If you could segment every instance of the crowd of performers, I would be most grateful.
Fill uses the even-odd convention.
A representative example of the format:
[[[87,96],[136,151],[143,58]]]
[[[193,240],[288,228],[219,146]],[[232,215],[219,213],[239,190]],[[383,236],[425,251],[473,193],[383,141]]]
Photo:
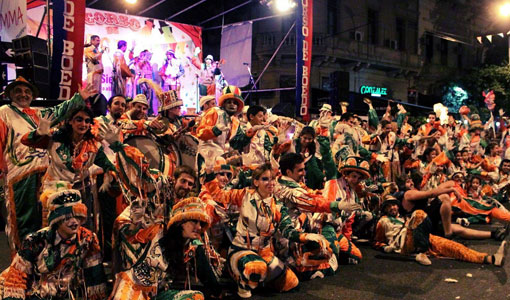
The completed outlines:
[[[100,37],[93,34],[90,38],[90,43],[85,45],[84,55],[87,69],[87,84],[93,85],[97,91],[101,91],[103,72],[103,55],[107,56],[113,66],[112,75],[112,95],[123,95],[131,99],[138,94],[144,94],[148,100],[150,113],[156,113],[157,109],[153,104],[154,92],[144,80],[148,79],[160,85],[164,91],[175,90],[180,98],[181,82],[186,70],[196,69],[198,85],[202,94],[210,93],[215,94],[218,85],[218,95],[227,83],[224,79],[219,68],[221,65],[221,61],[214,61],[213,55],[207,55],[202,64],[199,58],[200,48],[196,48],[192,57],[177,57],[175,48],[170,47],[166,52],[164,61],[160,66],[152,60],[152,53],[147,49],[142,50],[139,54],[135,56],[136,41],[131,42],[128,50],[128,43],[124,40],[118,40],[116,49],[112,54],[104,52],[109,51],[106,43],[102,43]]]
[[[168,90],[148,79],[143,81],[153,90],[159,102],[158,114],[148,117],[149,102],[142,92],[129,101],[122,93],[109,98],[107,115],[95,117],[88,107],[98,91],[96,85],[89,84],[70,99],[52,108],[34,109],[29,106],[38,93],[37,87],[19,77],[5,91],[12,103],[0,107],[0,146],[7,235],[12,253],[12,263],[0,276],[0,297],[10,299],[74,299],[78,296],[93,299],[187,299],[222,298],[235,282],[235,296],[248,299],[255,289],[262,286],[283,292],[296,288],[300,281],[334,275],[343,264],[359,264],[363,258],[356,242],[366,238],[380,251],[413,257],[421,265],[431,265],[430,257],[447,257],[473,263],[503,265],[510,213],[502,204],[508,201],[510,185],[510,145],[506,126],[493,127],[494,119],[482,124],[479,116],[461,108],[461,123],[451,114],[446,117],[431,111],[425,124],[408,124],[409,115],[401,104],[390,104],[381,119],[367,98],[367,120],[349,112],[343,103],[341,115],[335,116],[329,103],[322,106],[319,118],[306,125],[294,119],[275,115],[258,105],[245,106],[238,87],[226,86],[221,96],[207,95],[200,98],[201,114],[192,119],[181,116],[182,102],[173,81],[164,80]],[[452,239],[493,239],[502,242],[496,253],[481,253],[456,242]],[[473,223],[491,223],[494,219],[504,224],[491,231],[471,229]]]

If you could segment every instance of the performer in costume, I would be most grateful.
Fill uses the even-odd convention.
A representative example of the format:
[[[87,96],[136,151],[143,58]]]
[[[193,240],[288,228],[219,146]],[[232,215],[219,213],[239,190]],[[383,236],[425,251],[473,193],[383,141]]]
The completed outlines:
[[[205,95],[215,95],[215,75],[216,67],[213,61],[213,56],[209,54],[206,56],[205,61],[200,72],[199,83],[200,91],[200,95],[204,96]]]
[[[134,76],[129,69],[126,62],[124,55],[127,48],[127,44],[125,40],[120,40],[117,44],[118,49],[114,52],[113,68],[114,72],[112,94],[117,95],[121,95],[126,96],[126,78]]]
[[[180,79],[184,74],[184,68],[178,58],[176,58],[174,50],[168,50],[166,53],[166,58],[165,63],[160,69],[159,73],[163,81],[163,91],[174,90],[177,92],[178,98],[180,95],[180,90],[181,86]]]
[[[12,252],[19,248],[20,242],[24,236],[41,228],[41,213],[38,209],[39,190],[41,181],[41,177],[48,167],[47,150],[36,149],[23,145],[21,140],[24,135],[36,129],[42,116],[53,114],[53,120],[52,125],[56,125],[64,119],[67,112],[75,108],[85,106],[84,100],[97,93],[91,85],[74,95],[72,99],[64,102],[54,107],[38,110],[30,108],[31,101],[39,95],[37,88],[21,77],[7,86],[6,93],[12,101],[11,104],[0,107],[0,149],[3,156],[0,162],[1,168],[6,173],[5,188],[6,193],[7,221],[6,231]]]
[[[101,92],[102,76],[103,72],[102,57],[103,52],[104,54],[104,49],[99,49],[100,41],[100,37],[96,35],[92,35],[90,38],[90,46],[86,47],[84,50],[85,59],[87,68],[87,85],[92,85],[100,94]]]
[[[90,212],[93,213],[93,203],[91,197],[87,197],[87,191],[86,187],[90,185],[89,170],[93,164],[100,166],[105,172],[114,171],[114,167],[103,151],[101,144],[91,132],[91,125],[93,121],[93,114],[87,107],[72,109],[63,127],[53,133],[50,132],[51,116],[46,116],[41,118],[37,129],[25,134],[22,139],[22,143],[27,146],[42,149],[47,149],[50,159],[50,163],[43,179],[43,192],[41,199],[43,211],[49,208],[45,197],[57,190],[59,186],[68,184],[82,192],[82,197]],[[45,221],[43,218],[43,226],[45,226]]]
[[[502,266],[504,259],[506,241],[502,242],[498,250],[493,256],[470,249],[461,244],[442,237],[431,234],[430,230],[432,226],[431,222],[426,213],[422,210],[417,210],[413,212],[410,218],[404,218],[399,213],[400,202],[393,195],[388,195],[383,203],[381,208],[383,215],[378,222],[376,228],[376,233],[374,246],[388,253],[396,252],[407,255],[417,252],[416,261],[423,265],[430,265],[431,261],[427,256],[427,254],[435,256],[449,257],[464,261],[481,264],[492,264],[496,266]]]
[[[293,242],[314,244],[318,256],[328,259],[331,255],[331,249],[328,242],[321,235],[309,233],[302,233],[295,229],[289,216],[286,207],[276,202],[273,192],[275,183],[270,164],[266,164],[256,169],[253,173],[253,189],[247,188],[240,190],[225,191],[218,188],[215,179],[208,184],[208,190],[216,201],[227,203],[241,203],[240,214],[236,229],[236,234],[228,254],[228,265],[238,286],[238,295],[242,298],[251,298],[251,291],[263,282],[281,292],[288,291],[294,288],[300,283],[295,273],[275,254],[272,244],[277,230],[281,232],[282,236]]]
[[[147,50],[143,50],[139,55],[138,59],[135,65],[136,82],[137,90],[137,94],[144,94],[146,97],[149,104],[149,115],[156,111],[156,109],[153,105],[153,93],[151,88],[146,82],[141,79],[153,80],[153,72],[151,62],[152,54]]]
[[[101,254],[97,236],[92,232],[81,225],[85,222],[87,214],[87,207],[81,202],[80,191],[69,189],[52,194],[49,199],[50,205],[50,211],[48,216],[49,226],[31,234],[26,237],[11,264],[0,276],[0,294],[3,299],[75,299],[80,291],[87,299],[96,300],[104,299],[106,295],[106,278],[103,267]]]

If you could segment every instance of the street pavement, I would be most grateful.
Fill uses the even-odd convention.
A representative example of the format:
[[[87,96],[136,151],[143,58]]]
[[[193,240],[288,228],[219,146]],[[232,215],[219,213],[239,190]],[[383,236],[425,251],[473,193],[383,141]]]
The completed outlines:
[[[398,255],[389,255],[373,250],[367,245],[359,245],[363,255],[363,261],[358,265],[340,266],[338,273],[334,276],[302,282],[297,290],[289,293],[276,293],[264,288],[256,290],[252,299],[290,299],[294,300],[349,299],[375,299],[379,300],[394,299],[407,299],[411,300],[424,299],[446,299],[450,300],[485,299],[497,300],[510,299],[510,285],[508,278],[510,271],[510,260],[506,257],[506,263],[503,268],[486,265],[481,265],[445,259],[432,258],[432,266],[421,266],[410,258],[404,258]],[[479,251],[493,253],[497,250],[499,243],[493,240],[463,241],[463,243]],[[9,264],[9,252],[5,232],[0,232],[0,270],[5,269]],[[448,278],[457,279],[458,283],[448,283],[444,281]],[[491,226],[486,225],[474,227],[484,230],[489,230]]]

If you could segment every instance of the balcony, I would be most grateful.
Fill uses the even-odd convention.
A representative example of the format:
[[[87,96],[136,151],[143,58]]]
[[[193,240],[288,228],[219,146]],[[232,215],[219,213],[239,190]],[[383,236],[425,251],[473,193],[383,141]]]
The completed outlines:
[[[422,59],[416,54],[406,51],[402,51],[397,49],[396,41],[389,39],[389,34],[383,34],[381,37],[386,46],[369,44],[362,36],[356,36],[352,33],[346,33],[334,36],[323,34],[314,33],[313,40],[313,58],[312,62],[314,66],[321,66],[326,65],[338,68],[351,68],[354,70],[361,68],[370,68],[385,71],[394,76],[403,75],[407,76],[411,73],[418,73],[422,65]],[[256,33],[254,42],[255,48],[254,54],[260,60],[265,61],[267,56],[271,56],[285,35],[285,33],[278,32]],[[288,58],[291,56],[295,57],[296,38],[294,32],[292,32],[282,46],[277,56],[277,60],[283,57],[288,59],[282,59],[281,64],[292,63]]]

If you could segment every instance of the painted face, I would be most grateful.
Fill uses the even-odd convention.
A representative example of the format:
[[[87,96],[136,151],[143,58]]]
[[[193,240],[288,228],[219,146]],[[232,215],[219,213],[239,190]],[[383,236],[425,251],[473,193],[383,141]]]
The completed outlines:
[[[176,181],[175,188],[175,192],[177,197],[182,199],[183,198],[184,198],[189,194],[193,187],[195,182],[195,180],[191,175],[184,173],[182,173]]]
[[[79,135],[84,135],[90,128],[92,121],[93,121],[91,117],[86,113],[82,111],[81,111],[74,115],[73,117],[69,122],[72,128],[73,132]]]
[[[227,99],[223,104],[225,110],[229,115],[233,115],[236,113],[237,113],[238,104],[237,104],[236,100],[232,99]]]
[[[363,177],[360,173],[353,171],[346,175],[344,175],[344,178],[351,188],[353,188],[357,186],[362,179]]]
[[[286,175],[291,178],[297,182],[304,182],[304,178],[306,174],[305,165],[303,161],[302,163],[296,164],[293,169],[292,172],[289,170],[286,171],[287,174]]]
[[[250,122],[253,126],[257,125],[261,125],[261,124],[265,123],[266,119],[266,114],[264,111],[260,111],[255,115],[251,115],[251,119]]]
[[[79,228],[81,225],[83,220],[80,218],[74,217],[70,216],[72,217],[66,217],[64,221],[61,222],[57,229],[57,231],[62,238],[66,240],[72,238],[77,233]]]
[[[144,104],[140,103],[134,103],[131,114],[131,119],[135,120],[139,120],[146,119],[147,116],[148,106]]]
[[[26,108],[30,107],[30,105],[33,99],[33,95],[32,91],[28,86],[24,85],[18,85],[11,91],[9,97],[10,95],[11,100],[18,106],[22,108]]]
[[[203,222],[196,220],[190,220],[185,222],[181,225],[183,230],[182,232],[183,238],[192,239],[199,239],[205,228],[207,224]]]
[[[126,109],[126,101],[124,97],[118,96],[113,98],[111,103],[109,107],[108,106],[111,116],[115,119],[119,119],[125,111]]]
[[[229,172],[222,171],[216,174],[216,178],[218,181],[221,188],[223,188],[230,182],[232,178],[232,174]]]
[[[256,187],[258,192],[261,196],[265,198],[271,196],[273,193],[275,185],[275,182],[273,176],[269,170],[263,173],[262,173],[259,179],[253,179],[255,187]]]

